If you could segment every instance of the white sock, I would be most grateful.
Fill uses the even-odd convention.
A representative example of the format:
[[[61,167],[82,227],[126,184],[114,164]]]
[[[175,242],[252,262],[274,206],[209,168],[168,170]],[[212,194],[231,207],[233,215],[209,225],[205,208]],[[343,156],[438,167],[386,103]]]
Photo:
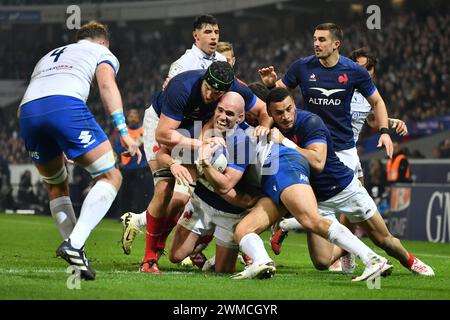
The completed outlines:
[[[49,203],[51,214],[55,222],[60,234],[63,239],[67,239],[73,230],[76,223],[76,218],[70,197],[68,196],[64,196],[53,199]]]
[[[84,246],[87,239],[92,231],[98,224],[106,214],[113,202],[118,192],[112,184],[102,181],[98,181],[91,189],[87,195],[83,203],[79,219],[70,237],[71,243],[74,248],[79,249]]]
[[[145,227],[147,222],[146,217],[147,210],[146,212],[146,210],[141,213],[137,214],[136,213],[137,223],[138,227],[141,228]]]
[[[341,248],[358,256],[362,261],[366,265],[369,261],[369,254],[375,254],[372,250],[353,234],[350,231],[350,230],[338,222],[337,221],[333,221],[329,228],[328,233],[328,240]]]
[[[244,253],[252,258],[253,262],[259,264],[265,264],[272,261],[272,260],[267,253],[262,240],[256,233],[251,233],[244,236],[239,243],[240,249]]]
[[[299,230],[303,229],[302,225],[294,218],[288,218],[283,220],[279,223],[280,227],[283,231],[292,231]]]

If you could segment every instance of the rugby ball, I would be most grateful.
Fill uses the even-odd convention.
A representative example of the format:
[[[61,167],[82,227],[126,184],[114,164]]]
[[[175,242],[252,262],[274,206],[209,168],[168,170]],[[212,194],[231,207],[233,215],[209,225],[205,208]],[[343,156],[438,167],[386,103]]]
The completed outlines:
[[[211,157],[209,161],[214,168],[218,171],[222,173],[224,172],[228,164],[227,155],[227,151],[225,147],[222,147],[217,150]],[[204,175],[203,169],[199,163],[197,161],[197,170],[200,176]]]

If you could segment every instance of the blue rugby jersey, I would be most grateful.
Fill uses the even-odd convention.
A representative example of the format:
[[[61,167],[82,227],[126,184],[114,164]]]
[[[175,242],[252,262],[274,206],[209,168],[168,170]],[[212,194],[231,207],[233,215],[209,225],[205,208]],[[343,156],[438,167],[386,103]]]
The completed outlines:
[[[303,97],[304,109],[319,115],[329,129],[334,146],[335,151],[346,150],[355,147],[351,121],[351,109],[350,105],[354,90],[357,89],[366,98],[370,96],[375,92],[376,88],[371,78],[366,69],[344,56],[339,56],[339,61],[335,66],[328,68],[324,67],[316,56],[309,56],[297,60],[291,65],[282,80],[285,85],[292,89],[299,86]]]
[[[314,191],[316,197],[318,201],[324,201],[338,194],[348,186],[352,180],[354,175],[353,171],[343,164],[339,159],[335,153],[329,130],[325,125],[321,118],[310,112],[297,109],[295,123],[293,127],[287,132],[282,132],[285,136],[297,144],[299,147],[304,148],[313,143],[323,143],[327,144],[327,156],[325,165],[322,172],[318,173],[311,169],[310,174],[310,184]]]
[[[181,122],[180,128],[186,128],[192,126],[194,121],[199,121],[206,122],[212,116],[217,105],[217,101],[209,104],[205,104],[202,99],[201,90],[202,81],[206,70],[191,70],[179,74],[171,79],[165,90],[158,92],[152,96],[152,105],[159,117],[161,113],[166,116]],[[239,81],[235,79],[228,91],[238,92],[244,98],[245,104],[245,110],[248,111],[253,107],[256,101],[256,97],[251,90]]]

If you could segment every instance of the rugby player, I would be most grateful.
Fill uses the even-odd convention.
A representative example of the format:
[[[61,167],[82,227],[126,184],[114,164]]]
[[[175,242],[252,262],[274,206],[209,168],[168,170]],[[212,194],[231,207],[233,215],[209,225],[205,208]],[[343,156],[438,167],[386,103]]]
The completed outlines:
[[[274,121],[276,134],[272,134],[272,139],[277,142],[291,147],[306,157],[313,170],[310,181],[318,202],[320,214],[331,220],[337,220],[336,215],[342,213],[353,223],[361,226],[375,244],[384,250],[389,255],[399,260],[401,264],[413,273],[425,276],[434,276],[434,270],[405,249],[399,240],[390,233],[374,202],[353,172],[340,161],[334,151],[329,132],[320,119],[311,113],[296,108],[293,99],[285,88],[276,88],[271,91],[266,100],[269,112]],[[318,270],[323,270],[329,267],[334,261],[345,253],[322,238],[314,234],[308,233],[308,241],[311,259]],[[323,170],[320,170],[320,164],[324,164]]]
[[[82,278],[88,280],[94,280],[96,275],[89,263],[84,250],[85,243],[92,231],[105,215],[113,202],[121,185],[122,177],[120,172],[116,167],[111,145],[106,135],[97,123],[86,104],[92,80],[96,78],[104,108],[119,131],[129,156],[137,155],[139,163],[142,157],[137,144],[129,135],[123,112],[121,96],[115,81],[115,77],[119,69],[119,61],[109,50],[109,33],[106,25],[93,21],[79,28],[77,35],[77,42],[52,50],[42,58],[35,67],[31,79],[20,106],[19,114],[21,133],[27,149],[48,189],[51,213],[64,240],[55,253],[78,269]],[[64,160],[64,154],[89,172],[95,181],[83,203],[80,215],[77,223],[69,196],[68,175]]]

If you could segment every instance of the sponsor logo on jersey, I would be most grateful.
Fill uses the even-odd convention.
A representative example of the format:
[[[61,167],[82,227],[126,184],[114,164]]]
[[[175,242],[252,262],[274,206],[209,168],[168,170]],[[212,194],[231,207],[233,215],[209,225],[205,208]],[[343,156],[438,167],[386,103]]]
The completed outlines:
[[[96,141],[95,139],[91,140],[92,138],[92,136],[89,131],[81,131],[80,135],[78,138],[83,145],[83,148],[86,148],[92,144]]]
[[[307,183],[309,183],[309,180],[307,176],[303,174],[300,174],[299,179],[300,177],[300,181]]]
[[[311,104],[328,106],[332,105],[334,106],[341,105],[342,101],[341,99],[337,99],[329,98],[331,99],[327,99],[334,94],[341,92],[346,91],[346,89],[326,89],[318,87],[312,87],[308,89],[319,91],[322,95],[323,95],[327,97],[328,98],[324,98],[310,97],[308,102]]]
[[[29,151],[29,156],[34,159],[38,160],[40,159],[39,152],[35,151]]]
[[[309,81],[317,81],[316,77],[314,73],[312,73],[309,78]]]
[[[323,88],[317,87],[311,87],[310,89],[319,91],[320,92],[327,97],[328,97],[336,93],[341,92],[347,90],[345,89],[332,89],[328,90]]]
[[[320,98],[316,98],[310,97],[309,101],[307,101],[311,104],[318,105],[330,106],[331,105],[336,106],[341,105],[341,99],[332,99]]]

